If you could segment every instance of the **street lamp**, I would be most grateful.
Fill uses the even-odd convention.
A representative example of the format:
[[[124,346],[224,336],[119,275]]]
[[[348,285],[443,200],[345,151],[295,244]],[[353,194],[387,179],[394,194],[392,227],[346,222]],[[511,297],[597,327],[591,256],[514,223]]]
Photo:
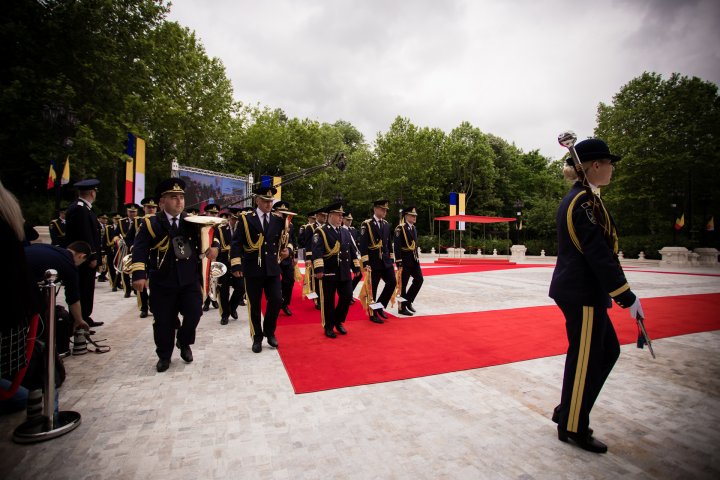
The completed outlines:
[[[513,204],[515,208],[516,212],[516,244],[519,245],[520,243],[520,227],[522,211],[521,210],[524,206],[524,202],[518,198]]]

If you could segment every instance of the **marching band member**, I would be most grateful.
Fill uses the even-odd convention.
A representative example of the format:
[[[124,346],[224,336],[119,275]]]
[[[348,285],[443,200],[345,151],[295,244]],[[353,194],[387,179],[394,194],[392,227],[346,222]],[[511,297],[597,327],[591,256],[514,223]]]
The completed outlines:
[[[401,297],[405,300],[401,303],[398,314],[412,316],[415,311],[413,303],[424,281],[420,265],[417,242],[417,232],[415,225],[417,218],[417,211],[415,206],[410,206],[403,209],[402,214],[402,222],[396,227],[395,232],[394,244],[396,256],[396,262],[398,269],[402,269],[401,276]],[[408,283],[412,277],[412,285],[408,289]]]

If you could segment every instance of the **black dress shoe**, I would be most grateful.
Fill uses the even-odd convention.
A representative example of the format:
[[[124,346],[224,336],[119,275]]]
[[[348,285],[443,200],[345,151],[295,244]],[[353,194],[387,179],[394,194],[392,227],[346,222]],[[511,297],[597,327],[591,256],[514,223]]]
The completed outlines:
[[[408,308],[404,307],[397,312],[402,315],[413,316],[413,314]]]
[[[238,314],[236,309],[234,309],[230,312],[230,316],[234,319],[237,320],[238,318]]]
[[[113,287],[112,290],[112,292],[117,292],[118,290],[118,288],[117,287]]]
[[[340,334],[345,335],[347,334],[347,330],[345,328],[342,324],[340,324],[335,327]]]
[[[104,322],[100,321],[98,322],[91,319],[86,319],[86,323],[91,327],[98,327],[104,325]]]
[[[228,317],[223,316],[222,318],[221,316],[220,324],[222,325],[226,325],[230,322],[229,321]]]
[[[288,316],[292,316],[292,313],[288,306],[282,306],[281,308],[284,313]]]
[[[189,345],[187,346],[183,346],[178,342],[177,341],[176,345],[180,350],[180,355],[183,360],[188,363],[194,362],[193,361],[193,357],[191,349]]]
[[[267,341],[270,346],[274,348],[278,348],[278,342],[275,336],[274,335],[267,337]]]
[[[379,309],[375,311],[380,317],[384,319],[388,319],[387,315],[386,314],[383,309]]]
[[[560,405],[559,405],[554,408],[554,410],[551,419],[554,423],[559,424]],[[592,436],[594,432],[592,428],[588,428],[588,433],[591,437]]]
[[[253,343],[252,347],[252,351],[255,353],[260,353],[262,350],[262,340],[254,340]]]
[[[204,313],[209,311],[209,304],[204,304],[202,309]]]
[[[404,307],[413,313],[416,313],[416,311],[410,302],[406,302],[404,305]]]
[[[321,310],[321,307],[319,303],[316,303],[315,305],[315,309],[317,310]]]
[[[220,308],[219,307],[219,303],[216,301],[211,301],[212,307],[216,309]]]
[[[128,292],[126,292],[124,296],[124,298],[130,298],[131,294]]]
[[[141,311],[140,316],[140,318],[147,318],[148,316],[148,312],[146,311]]]
[[[156,368],[157,372],[163,372],[169,369],[170,363],[171,363],[169,359],[159,359],[156,365]]]
[[[596,439],[589,433],[581,434],[568,431],[558,426],[558,438],[560,441],[567,442],[571,440],[581,448],[594,453],[607,453],[607,445]]]
[[[385,322],[376,315],[372,315],[369,319],[373,322],[375,323],[382,324]]]
[[[325,336],[329,338],[336,338],[337,336],[333,330],[327,330],[326,328],[325,332]]]

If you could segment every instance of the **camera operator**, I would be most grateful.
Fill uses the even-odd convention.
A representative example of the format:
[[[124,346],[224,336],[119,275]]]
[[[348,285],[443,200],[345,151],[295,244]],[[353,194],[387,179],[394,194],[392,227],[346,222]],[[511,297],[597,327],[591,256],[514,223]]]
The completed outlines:
[[[84,263],[92,252],[89,243],[82,241],[75,241],[66,248],[45,244],[33,244],[25,248],[25,253],[32,280],[37,284],[42,281],[46,270],[53,269],[58,272],[58,278],[63,284],[65,288],[65,299],[74,322],[74,329],[82,329],[89,330],[89,325],[82,319],[79,283],[78,266]]]

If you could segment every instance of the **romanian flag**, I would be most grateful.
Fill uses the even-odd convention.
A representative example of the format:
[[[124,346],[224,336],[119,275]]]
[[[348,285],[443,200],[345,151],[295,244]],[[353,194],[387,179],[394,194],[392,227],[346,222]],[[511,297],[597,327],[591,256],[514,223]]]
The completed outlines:
[[[710,232],[714,232],[714,216],[712,216],[709,220],[706,226],[706,231]]]
[[[682,229],[684,225],[684,214],[682,214],[680,218],[676,219],[676,221],[674,227],[676,231],[678,231]]]
[[[65,165],[63,171],[61,179],[61,185],[63,186],[69,183],[70,181],[70,174],[69,155],[66,159]]]
[[[47,182],[47,188],[48,190],[54,188],[55,185],[56,175],[54,164],[54,161],[51,161]]]

